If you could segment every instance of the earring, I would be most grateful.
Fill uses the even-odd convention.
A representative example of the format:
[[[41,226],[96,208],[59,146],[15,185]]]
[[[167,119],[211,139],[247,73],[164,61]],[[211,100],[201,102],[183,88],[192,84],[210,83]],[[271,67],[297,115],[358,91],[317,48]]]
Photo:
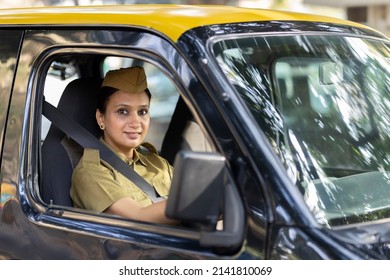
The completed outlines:
[[[99,124],[100,129],[103,130],[104,130],[104,125],[103,124]]]

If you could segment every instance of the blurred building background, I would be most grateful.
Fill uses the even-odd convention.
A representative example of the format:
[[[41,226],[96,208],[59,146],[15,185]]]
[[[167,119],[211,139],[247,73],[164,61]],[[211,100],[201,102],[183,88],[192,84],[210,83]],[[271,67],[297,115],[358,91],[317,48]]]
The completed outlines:
[[[165,0],[80,0],[0,0],[0,8],[15,7],[42,6],[47,5],[64,5],[68,6],[87,5],[122,4],[149,3],[195,4],[215,4],[230,5],[254,8],[264,8],[312,13],[346,19],[365,24],[378,30],[389,36],[390,34],[390,0]]]
[[[365,24],[374,28],[382,32],[388,36],[390,36],[390,0],[303,0],[303,4],[318,5],[325,5],[331,7],[340,8],[344,9],[346,14],[346,18],[353,21]]]

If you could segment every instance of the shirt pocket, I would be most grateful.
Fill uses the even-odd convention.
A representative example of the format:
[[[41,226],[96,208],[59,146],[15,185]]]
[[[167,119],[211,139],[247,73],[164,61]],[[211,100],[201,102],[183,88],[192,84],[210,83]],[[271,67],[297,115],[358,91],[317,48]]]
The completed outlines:
[[[170,178],[167,174],[166,176],[160,176],[157,178],[153,178],[152,182],[151,183],[152,185],[155,189],[157,193],[161,196],[168,196],[170,188],[171,182]]]

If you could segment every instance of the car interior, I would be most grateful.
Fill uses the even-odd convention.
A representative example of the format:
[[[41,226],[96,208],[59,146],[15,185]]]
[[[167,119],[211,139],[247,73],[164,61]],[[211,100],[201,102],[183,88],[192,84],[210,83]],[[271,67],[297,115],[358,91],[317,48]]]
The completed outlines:
[[[149,89],[152,93],[151,106],[151,114],[152,122],[146,141],[150,142],[155,145],[161,156],[165,157],[173,166],[176,153],[182,149],[188,149],[200,151],[212,151],[213,147],[201,128],[197,125],[191,112],[181,97],[173,82],[166,77],[158,68],[149,63],[129,58],[109,57],[98,55],[83,55],[71,56],[56,57],[51,63],[45,81],[44,102],[47,106],[56,107],[61,114],[57,116],[59,125],[52,119],[54,114],[44,106],[41,129],[41,182],[40,186],[41,198],[45,203],[69,207],[74,207],[69,194],[73,169],[77,164],[83,152],[83,147],[72,138],[68,133],[64,132],[64,125],[60,118],[67,118],[75,121],[97,139],[101,134],[95,118],[97,95],[102,82],[102,78],[108,70],[137,65],[143,65],[147,74]],[[78,133],[74,128],[68,127],[74,133]]]

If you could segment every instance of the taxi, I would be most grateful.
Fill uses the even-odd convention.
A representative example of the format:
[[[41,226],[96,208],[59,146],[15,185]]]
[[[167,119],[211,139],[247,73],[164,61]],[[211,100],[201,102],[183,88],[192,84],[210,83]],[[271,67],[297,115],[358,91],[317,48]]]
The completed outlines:
[[[219,6],[146,5],[136,5],[0,9],[0,30],[2,41],[0,45],[0,259],[331,259],[390,259],[390,40],[372,28],[352,22],[321,16],[278,11]],[[170,226],[136,221],[74,207],[69,194],[72,172],[84,148],[98,145],[98,129],[95,118],[96,96],[106,71],[136,65],[144,66],[152,96],[150,113],[152,121],[148,139],[175,168],[166,211],[167,216],[182,221],[179,225]]]

